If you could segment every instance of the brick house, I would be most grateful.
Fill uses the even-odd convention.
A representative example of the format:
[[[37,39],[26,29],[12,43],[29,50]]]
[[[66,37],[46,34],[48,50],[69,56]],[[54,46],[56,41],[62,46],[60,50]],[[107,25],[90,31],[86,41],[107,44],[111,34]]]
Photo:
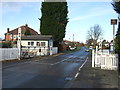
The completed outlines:
[[[25,36],[25,33],[27,29],[29,30],[31,35],[38,35],[38,32],[37,32],[33,29],[29,27],[28,27],[27,23],[26,25],[23,25],[15,29],[10,31],[9,27],[8,29],[7,27],[7,32],[5,34],[5,41],[16,41],[16,40],[18,36],[18,28],[21,28],[22,30],[22,36]]]

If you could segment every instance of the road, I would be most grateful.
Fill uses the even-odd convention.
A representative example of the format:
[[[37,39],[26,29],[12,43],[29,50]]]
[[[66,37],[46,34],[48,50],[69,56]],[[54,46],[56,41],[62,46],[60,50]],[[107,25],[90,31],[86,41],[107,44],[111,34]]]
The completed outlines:
[[[3,66],[2,73],[2,87],[5,88],[67,88],[71,87],[71,83],[70,82],[76,78],[78,70],[85,66],[83,65],[86,63],[89,52],[85,52],[86,47],[82,47],[82,49],[78,51],[63,55],[48,57],[41,59],[37,58],[33,60],[33,59],[21,61],[5,63],[3,63],[2,68]]]

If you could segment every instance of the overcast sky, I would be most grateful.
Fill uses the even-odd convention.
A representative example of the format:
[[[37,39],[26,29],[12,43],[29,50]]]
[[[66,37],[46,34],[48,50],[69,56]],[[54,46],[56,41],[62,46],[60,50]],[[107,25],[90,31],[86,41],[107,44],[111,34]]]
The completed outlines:
[[[74,35],[74,40],[76,41],[85,42],[86,40],[87,32],[91,26],[95,26],[93,25],[98,24],[102,27],[103,31],[103,38],[109,41],[112,40],[112,26],[110,23],[110,19],[117,19],[117,15],[118,16],[114,10],[111,4],[111,2],[68,2],[68,8],[69,12],[68,15],[69,21],[67,25],[66,31],[66,35],[65,39],[73,41],[73,33]],[[4,33],[5,33],[7,28],[9,27],[10,29],[11,30],[23,25],[28,24],[28,26],[34,29],[38,32],[39,32],[40,23],[38,19],[39,18],[41,17],[41,12],[40,10],[41,6],[41,2],[2,2],[1,4],[0,2],[0,7],[2,4],[2,12],[0,12],[0,15],[2,15],[2,26],[0,36],[2,38],[4,38]],[[116,32],[117,30],[117,25],[116,27]]]

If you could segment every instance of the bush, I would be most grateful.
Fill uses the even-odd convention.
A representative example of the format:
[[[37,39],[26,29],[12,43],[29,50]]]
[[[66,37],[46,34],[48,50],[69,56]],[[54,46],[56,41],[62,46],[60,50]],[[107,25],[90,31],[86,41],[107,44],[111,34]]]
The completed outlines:
[[[6,42],[0,43],[0,46],[3,48],[12,48],[12,44],[11,41]]]

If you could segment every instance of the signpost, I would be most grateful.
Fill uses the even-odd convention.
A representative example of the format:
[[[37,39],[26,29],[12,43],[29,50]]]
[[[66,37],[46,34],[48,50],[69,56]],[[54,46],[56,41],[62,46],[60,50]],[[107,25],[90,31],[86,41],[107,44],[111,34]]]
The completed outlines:
[[[115,32],[115,25],[117,25],[117,19],[111,19],[111,25],[113,25],[113,52],[114,50],[114,44]]]

